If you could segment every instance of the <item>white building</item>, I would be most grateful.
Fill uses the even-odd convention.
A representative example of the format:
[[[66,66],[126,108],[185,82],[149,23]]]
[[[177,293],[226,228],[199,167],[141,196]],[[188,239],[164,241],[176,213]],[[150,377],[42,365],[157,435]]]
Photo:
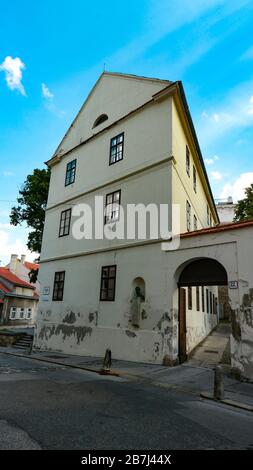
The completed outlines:
[[[228,197],[227,200],[218,200],[216,206],[218,214],[220,221],[220,223],[228,223],[233,222],[235,214],[235,205],[233,201],[232,197]]]
[[[180,232],[189,232],[216,225],[219,221],[199,146],[181,83],[113,73],[103,72],[48,164],[51,169],[51,177],[42,248],[39,279],[41,284],[41,294],[35,343],[38,348],[55,350],[85,355],[103,356],[106,348],[110,348],[114,358],[157,363],[175,363],[183,359],[212,329],[217,324],[217,288],[209,284],[196,286],[184,285],[186,327],[178,332],[178,309],[173,308],[170,279],[170,251],[161,250],[161,239],[76,239],[72,233],[73,224],[77,218],[73,214],[76,204],[89,204],[94,215],[95,196],[103,196],[106,215],[102,218],[105,224],[116,230],[122,220],[118,207],[119,201],[125,212],[128,204],[168,204],[169,226],[172,218],[172,203],[180,207]]]

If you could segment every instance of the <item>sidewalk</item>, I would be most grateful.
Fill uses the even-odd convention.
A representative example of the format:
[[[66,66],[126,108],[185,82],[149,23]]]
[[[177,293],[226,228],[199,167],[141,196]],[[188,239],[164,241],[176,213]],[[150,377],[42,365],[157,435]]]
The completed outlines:
[[[178,390],[200,396],[203,391],[206,395],[211,394],[213,390],[214,372],[210,367],[197,366],[187,362],[181,365],[173,367],[168,367],[160,365],[136,363],[120,360],[112,360],[111,375],[115,374],[132,380],[139,380],[144,381],[152,385]],[[9,354],[28,358],[32,360],[38,360],[67,366],[95,372],[97,373],[101,372],[103,362],[103,358],[71,355],[51,351],[37,352],[33,352],[29,355],[14,348],[10,347],[6,348],[2,347],[0,353]],[[253,412],[253,383],[240,382],[228,375],[227,369],[225,366],[224,377],[225,398],[239,404],[251,407]]]

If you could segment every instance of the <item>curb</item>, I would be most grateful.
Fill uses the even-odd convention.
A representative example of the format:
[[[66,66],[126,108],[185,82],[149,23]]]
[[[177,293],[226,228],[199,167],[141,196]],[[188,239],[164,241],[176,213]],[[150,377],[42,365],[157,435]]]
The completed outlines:
[[[226,398],[219,400],[215,399],[209,392],[201,392],[200,395],[203,399],[204,398],[217,402],[215,403],[221,403],[232,406],[236,408],[242,409],[248,411],[253,412],[253,406],[240,402],[230,399],[226,399]]]

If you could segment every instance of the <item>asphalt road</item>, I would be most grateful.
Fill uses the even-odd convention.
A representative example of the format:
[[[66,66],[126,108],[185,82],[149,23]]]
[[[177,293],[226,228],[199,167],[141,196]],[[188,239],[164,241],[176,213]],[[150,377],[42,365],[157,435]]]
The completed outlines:
[[[253,449],[253,413],[234,409],[227,406],[204,400],[189,394],[153,386],[143,381],[129,381],[121,378],[100,376],[97,374],[33,360],[0,354],[0,449],[138,449]]]

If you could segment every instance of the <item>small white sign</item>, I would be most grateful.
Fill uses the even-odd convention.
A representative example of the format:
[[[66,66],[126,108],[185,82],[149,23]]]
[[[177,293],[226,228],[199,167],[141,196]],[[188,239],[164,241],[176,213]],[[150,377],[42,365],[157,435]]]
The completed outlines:
[[[43,287],[43,293],[42,291],[43,295],[49,295],[50,293],[50,287]]]
[[[238,287],[238,281],[229,281],[228,284],[229,289],[237,289]]]

